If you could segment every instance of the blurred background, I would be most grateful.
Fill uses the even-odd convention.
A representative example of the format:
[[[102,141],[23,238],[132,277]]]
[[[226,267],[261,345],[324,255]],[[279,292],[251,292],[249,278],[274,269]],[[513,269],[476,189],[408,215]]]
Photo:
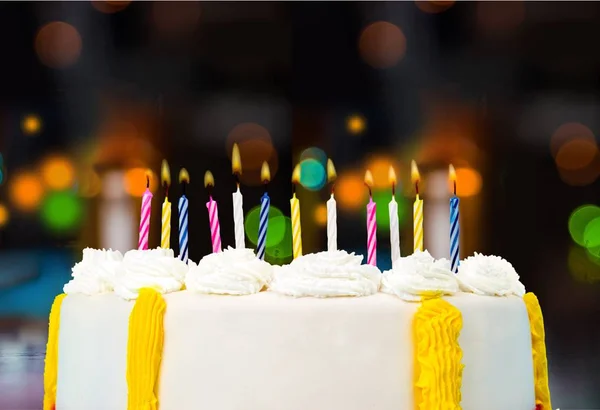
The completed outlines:
[[[160,206],[166,194],[160,185],[160,160],[168,159],[173,183],[168,194],[174,206],[172,224],[177,225],[176,203],[182,192],[177,176],[181,167],[189,169],[189,257],[196,261],[211,251],[203,172],[213,171],[224,246],[233,245],[231,149],[238,142],[244,171],[241,179],[248,245],[256,245],[259,200],[264,190],[259,178],[262,161],[269,162],[271,207],[266,259],[274,263],[289,263],[292,253],[289,203],[293,167],[301,163],[300,198],[304,253],[326,249],[326,202],[330,193],[325,166],[328,156],[337,167],[338,246],[366,254],[365,206],[369,196],[362,179],[367,168],[375,177],[373,196],[378,205],[378,265],[382,270],[390,267],[388,203],[392,195],[387,170],[393,165],[399,178],[397,190],[402,254],[412,253],[412,204],[415,192],[410,180],[410,159],[419,163],[425,218],[425,245],[435,257],[448,257],[448,163],[456,166],[461,207],[461,251],[463,258],[476,251],[500,255],[512,262],[529,291],[537,293],[545,313],[553,405],[563,409],[600,409],[600,332],[597,325],[600,314],[600,156],[596,134],[600,133],[600,55],[594,46],[600,30],[600,3],[411,1],[394,3],[232,3],[90,1],[84,2],[0,3],[0,37],[2,57],[0,89],[0,410],[40,409],[47,320],[50,304],[70,277],[70,269],[86,246],[127,250],[135,247],[146,168],[153,171],[151,187],[154,194],[150,247],[160,245]],[[171,244],[178,254],[177,230],[173,228]]]

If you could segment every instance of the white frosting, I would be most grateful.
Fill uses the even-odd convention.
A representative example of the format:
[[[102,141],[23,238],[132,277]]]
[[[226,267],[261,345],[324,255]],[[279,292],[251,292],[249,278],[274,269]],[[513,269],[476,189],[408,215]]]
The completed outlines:
[[[297,297],[309,296],[318,297],[357,296],[364,296],[376,293],[379,289],[381,278],[381,272],[374,266],[361,264],[363,257],[360,255],[350,254],[342,250],[336,250],[304,255],[292,261],[289,265],[281,266],[275,266],[275,277],[269,288],[276,292]]]
[[[190,290],[202,293],[215,294],[242,295],[257,293],[272,280],[273,269],[270,264],[257,258],[252,249],[234,249],[230,247],[222,252],[206,255],[197,266],[191,265],[185,280],[186,288]]]
[[[456,277],[450,270],[450,264],[448,260],[444,259],[436,260],[426,251],[422,252],[418,250],[410,256],[400,258],[395,261],[393,269],[383,273],[382,284],[382,292],[393,294],[406,301],[418,301],[443,295],[451,295],[459,291],[459,286]]]
[[[486,256],[481,254],[475,253],[475,255],[467,258],[460,262],[457,278],[461,289],[466,292],[471,292],[479,295],[498,296],[516,295],[522,297],[525,293],[525,286],[519,281],[519,276],[511,264],[503,258],[496,256]]]
[[[68,283],[64,285],[63,290],[65,294],[74,294],[78,293],[88,295],[92,295],[110,292],[113,290],[113,283],[122,265],[123,255],[118,251],[100,249],[84,248],[82,260],[76,264],[72,269],[72,278]]]
[[[172,249],[157,248],[150,250],[132,250],[127,252],[123,259],[122,273],[115,279],[114,288],[114,292],[121,297],[125,299],[136,299],[141,288],[151,288],[163,294],[179,290],[182,288],[188,267],[184,262],[175,257]]]

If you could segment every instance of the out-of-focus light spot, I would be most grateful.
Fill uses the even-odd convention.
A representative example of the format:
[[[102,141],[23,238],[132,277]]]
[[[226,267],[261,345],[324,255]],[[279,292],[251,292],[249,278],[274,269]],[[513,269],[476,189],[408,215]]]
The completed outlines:
[[[566,170],[575,170],[587,167],[594,159],[598,151],[596,143],[585,139],[575,139],[567,142],[562,145],[557,153],[555,158],[557,166]]]
[[[56,21],[47,24],[40,28],[35,39],[35,49],[39,59],[44,64],[52,68],[65,68],[75,63],[79,58],[82,46],[81,37],[77,30],[71,25],[64,22]]]
[[[284,230],[284,234],[281,241],[274,246],[267,246],[266,251],[267,261],[274,264],[282,264],[288,262],[293,253],[292,242],[292,233],[291,220],[289,217],[281,216],[277,216],[268,222],[277,227],[282,226]],[[271,225],[269,225],[269,230],[271,229]]]
[[[201,13],[201,7],[199,2],[191,1],[193,2],[156,2],[152,3],[152,14],[154,22],[158,31],[166,35],[178,35],[193,32],[197,27]]]
[[[354,114],[349,116],[346,120],[346,128],[349,133],[353,135],[360,135],[365,131],[366,127],[366,119],[362,115],[358,114]]]
[[[456,185],[457,189],[456,192],[457,196],[462,197],[467,197],[476,195],[480,193],[482,185],[482,177],[478,171],[472,168],[466,167],[456,168],[456,178],[457,180]],[[448,180],[448,187],[450,193],[453,189],[453,184]]]
[[[47,187],[56,190],[62,190],[71,187],[73,183],[75,175],[74,167],[68,158],[60,156],[52,156],[43,161],[40,167],[42,178]]]
[[[525,4],[521,1],[513,1],[509,2],[478,2],[476,12],[477,24],[482,30],[490,32],[500,32],[513,30],[519,26],[525,19]]]
[[[406,39],[401,29],[397,26],[391,23],[384,21],[379,21],[366,26],[360,35],[358,45],[360,54],[365,62],[375,68],[389,68],[395,65],[404,57],[406,50]]]
[[[0,184],[1,186],[4,182],[5,172],[4,164],[4,160],[2,155],[0,152]]]
[[[418,8],[423,12],[433,14],[440,13],[446,10],[452,6],[456,1],[424,1],[416,0],[415,3]]]
[[[87,198],[91,198],[96,196],[100,193],[102,184],[99,176],[92,168],[82,170],[78,177],[78,183],[79,194],[83,197]]]
[[[128,194],[135,197],[142,197],[146,189],[147,182],[146,178],[146,174],[148,170],[145,168],[133,168],[128,170],[124,173],[125,185],[125,189]],[[159,184],[158,178],[156,176],[153,171],[150,171],[151,176],[150,179],[150,191],[155,192]]]
[[[597,217],[587,223],[584,230],[583,239],[584,246],[589,249],[592,249],[600,247],[600,217]]]
[[[363,182],[363,174],[351,172],[342,174],[339,176],[335,184],[335,198],[341,209],[348,210],[348,211],[360,209],[362,205],[365,206],[368,200],[368,191]]]
[[[572,246],[569,252],[568,259],[568,265],[569,271],[573,278],[579,282],[586,283],[595,283],[600,281],[600,266],[594,263],[586,253],[586,249],[576,246]]]
[[[400,170],[399,164],[391,158],[387,156],[383,155],[379,155],[370,158],[366,163],[365,168],[370,170],[372,174],[375,188],[388,188],[391,195],[391,186],[389,182],[389,169],[391,165],[395,170],[398,173]]]
[[[305,188],[312,191],[316,191],[320,189],[325,185],[326,181],[326,171],[324,165],[318,161],[314,159],[306,159],[300,163],[300,167],[301,171],[300,176],[300,184]]]
[[[277,246],[284,238],[286,230],[286,221],[281,210],[274,206],[272,204],[269,209],[269,215],[266,244],[266,248]],[[258,235],[260,211],[260,204],[251,209],[247,214],[245,218],[245,229],[246,235],[252,244],[256,245],[258,240]]]
[[[314,217],[315,221],[318,226],[326,226],[327,222],[327,209],[326,205],[322,204],[319,204],[315,209],[314,213]]]
[[[41,131],[42,123],[41,119],[38,115],[34,114],[28,114],[23,117],[21,124],[22,132],[26,135],[32,136],[37,134]]]
[[[561,147],[562,146],[572,140],[584,140],[595,143],[595,136],[589,128],[581,123],[572,122],[563,124],[558,128],[556,130],[551,137],[550,144],[550,149],[553,156],[556,157]]]
[[[63,191],[61,192],[54,192],[48,195],[44,201],[41,212],[42,219],[47,227],[54,231],[63,231],[75,228],[81,220],[83,212],[82,206],[78,197],[72,191]]]
[[[16,208],[22,211],[33,211],[38,207],[44,194],[44,189],[41,180],[35,173],[29,172],[24,172],[11,177],[9,191],[9,197]]]
[[[306,149],[301,153],[300,158],[300,162],[309,159],[313,159],[321,163],[325,167],[327,162],[328,157],[326,153],[321,149],[317,147],[311,147]]]
[[[94,8],[103,13],[111,14],[122,10],[126,8],[132,1],[123,1],[101,0],[92,0],[91,3]]]
[[[8,208],[3,204],[0,204],[0,227],[4,226],[6,225],[8,221],[10,216]]]
[[[572,212],[569,218],[568,225],[569,232],[574,242],[581,246],[585,246],[585,240],[584,236],[587,225],[593,220],[600,217],[600,207],[595,205],[587,204],[579,207]]]
[[[600,176],[600,153],[597,153],[592,162],[585,167],[577,169],[567,169],[559,167],[558,168],[559,175],[562,181],[572,186],[585,186],[594,183]]]

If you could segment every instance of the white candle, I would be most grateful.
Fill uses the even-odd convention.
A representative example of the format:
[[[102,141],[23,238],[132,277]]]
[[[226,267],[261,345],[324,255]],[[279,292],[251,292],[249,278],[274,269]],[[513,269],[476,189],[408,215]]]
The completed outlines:
[[[333,251],[337,250],[337,214],[336,203],[333,192],[330,198],[327,202],[327,227],[328,247],[328,251]]]
[[[392,265],[401,257],[400,250],[399,225],[398,216],[398,206],[396,201],[394,197],[393,196],[388,206],[389,211],[390,227],[390,235],[391,257]]]
[[[235,247],[238,249],[244,249],[245,247],[244,217],[243,212],[243,198],[238,185],[237,191],[232,193],[233,205],[233,209],[235,241]]]

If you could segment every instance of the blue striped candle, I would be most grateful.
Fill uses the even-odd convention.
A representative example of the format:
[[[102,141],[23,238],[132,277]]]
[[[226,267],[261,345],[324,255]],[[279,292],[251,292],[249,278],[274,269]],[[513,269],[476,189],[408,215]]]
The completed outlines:
[[[257,247],[257,257],[262,260],[264,260],[265,254],[267,233],[268,223],[268,219],[270,204],[270,197],[266,191],[261,198],[261,206],[259,220],[259,229]]]
[[[179,200],[178,204],[179,224],[179,252],[180,250],[179,258],[186,263],[188,262],[188,200],[185,194],[187,182],[189,184],[189,176],[186,169],[184,168],[180,170],[179,181],[182,185],[182,195]]]
[[[460,236],[459,213],[459,198],[455,195],[450,198],[450,249],[451,271],[457,274],[460,258],[460,242],[459,238]]]

